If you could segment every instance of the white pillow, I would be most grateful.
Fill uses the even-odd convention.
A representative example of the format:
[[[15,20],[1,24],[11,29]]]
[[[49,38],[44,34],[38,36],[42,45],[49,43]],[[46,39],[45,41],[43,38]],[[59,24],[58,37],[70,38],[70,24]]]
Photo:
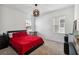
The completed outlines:
[[[14,33],[9,33],[9,37],[12,38],[14,36],[12,34]]]

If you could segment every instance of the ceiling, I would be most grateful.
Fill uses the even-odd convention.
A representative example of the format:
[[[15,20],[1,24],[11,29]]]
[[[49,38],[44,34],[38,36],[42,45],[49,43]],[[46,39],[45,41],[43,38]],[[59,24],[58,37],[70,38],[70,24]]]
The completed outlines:
[[[37,8],[39,9],[41,13],[44,13],[52,11],[63,8],[70,6],[72,6],[72,4],[38,4]],[[16,9],[25,13],[32,12],[32,11],[35,7],[34,4],[4,4],[6,5],[2,5],[10,8],[12,8]]]

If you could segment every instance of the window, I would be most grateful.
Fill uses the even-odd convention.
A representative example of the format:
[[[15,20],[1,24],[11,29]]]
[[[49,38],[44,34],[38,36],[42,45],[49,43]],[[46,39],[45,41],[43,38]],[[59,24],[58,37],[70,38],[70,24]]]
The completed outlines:
[[[65,33],[65,16],[57,16],[53,18],[53,24],[55,33]]]
[[[26,29],[27,31],[31,31],[31,19],[27,18],[29,19],[26,19]]]
[[[65,16],[60,16],[59,19],[59,33],[65,33]]]

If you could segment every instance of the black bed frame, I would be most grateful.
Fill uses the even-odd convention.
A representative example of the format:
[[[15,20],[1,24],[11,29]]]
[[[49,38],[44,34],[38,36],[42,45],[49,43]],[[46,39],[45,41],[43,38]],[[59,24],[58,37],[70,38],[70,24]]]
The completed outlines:
[[[9,33],[18,32],[24,32],[22,31],[26,32],[28,30],[14,30],[10,31],[7,31],[7,35],[9,35]]]

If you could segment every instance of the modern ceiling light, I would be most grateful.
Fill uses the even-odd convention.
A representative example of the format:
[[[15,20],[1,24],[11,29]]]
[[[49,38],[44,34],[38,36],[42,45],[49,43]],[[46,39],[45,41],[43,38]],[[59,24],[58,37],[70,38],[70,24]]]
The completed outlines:
[[[33,11],[33,16],[38,17],[39,15],[39,10],[37,8],[36,10],[37,4],[35,4],[35,9]]]

